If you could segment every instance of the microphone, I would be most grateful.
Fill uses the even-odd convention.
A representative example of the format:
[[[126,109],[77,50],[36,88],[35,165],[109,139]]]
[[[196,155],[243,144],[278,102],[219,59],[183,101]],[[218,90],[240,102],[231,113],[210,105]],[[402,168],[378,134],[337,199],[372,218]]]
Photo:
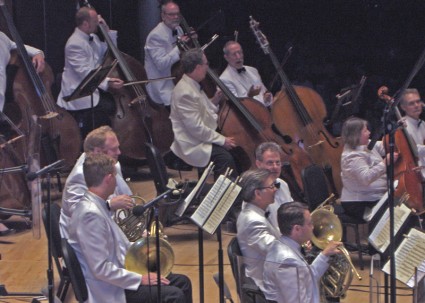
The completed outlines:
[[[64,158],[53,163],[48,165],[36,172],[31,172],[27,173],[26,178],[27,176],[28,181],[32,181],[38,177],[39,176],[49,172],[64,162]]]
[[[164,198],[168,198],[166,197],[175,189],[169,189],[155,198],[149,202],[143,205],[138,205],[134,207],[133,208],[132,212],[134,216],[142,216],[146,210],[154,206],[161,200]]]

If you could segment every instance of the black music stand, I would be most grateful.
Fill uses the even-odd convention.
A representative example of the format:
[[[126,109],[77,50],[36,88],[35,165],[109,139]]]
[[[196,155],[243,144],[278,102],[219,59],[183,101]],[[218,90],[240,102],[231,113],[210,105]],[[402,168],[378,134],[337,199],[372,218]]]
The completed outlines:
[[[94,129],[94,107],[93,94],[102,82],[108,75],[113,68],[117,65],[118,61],[115,59],[110,65],[104,66],[100,65],[100,66],[90,71],[86,77],[85,77],[74,91],[73,93],[67,96],[63,97],[63,100],[67,102],[71,102],[74,100],[82,98],[90,95],[91,99],[91,103],[92,123],[92,129]]]

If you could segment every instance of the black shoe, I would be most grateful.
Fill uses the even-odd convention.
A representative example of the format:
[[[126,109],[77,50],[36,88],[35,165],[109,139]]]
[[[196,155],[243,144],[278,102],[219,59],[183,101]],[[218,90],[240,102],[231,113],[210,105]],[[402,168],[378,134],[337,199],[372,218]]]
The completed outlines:
[[[14,229],[6,229],[8,230],[0,231],[0,237],[7,236],[15,233],[17,231]]]

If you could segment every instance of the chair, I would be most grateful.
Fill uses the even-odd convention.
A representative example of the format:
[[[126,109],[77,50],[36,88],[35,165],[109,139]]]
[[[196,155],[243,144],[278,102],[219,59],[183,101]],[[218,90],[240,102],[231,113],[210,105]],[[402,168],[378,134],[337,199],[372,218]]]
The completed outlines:
[[[241,303],[262,303],[267,301],[263,293],[251,278],[245,276],[245,270],[242,262],[238,262],[238,258],[241,259],[242,255],[238,242],[236,237],[233,237],[229,243],[227,250],[228,255],[232,270],[233,275],[236,283],[238,295]],[[240,273],[244,274],[242,277]]]
[[[76,300],[80,303],[85,302],[88,298],[88,292],[86,282],[79,262],[76,256],[73,248],[71,247],[66,239],[61,239],[61,245],[63,253],[63,256],[66,266],[69,270],[69,274],[70,278],[73,288]]]
[[[170,150],[164,156],[164,162],[168,168],[175,170],[177,170],[179,173],[180,178],[182,178],[181,171],[190,171],[194,168],[192,166],[188,164],[178,157]]]
[[[56,203],[52,203],[50,207],[50,213],[51,245],[52,255],[58,272],[60,277],[60,281],[57,292],[57,296],[62,302],[65,300],[68,289],[71,281],[70,280],[68,269],[61,264],[61,260],[63,257],[61,245],[61,238],[59,226],[59,222],[61,207]],[[47,237],[49,237],[47,226],[47,212],[46,208],[43,208],[42,215],[43,222],[46,230]]]
[[[168,184],[169,176],[165,165],[164,160],[160,152],[157,147],[150,143],[145,143],[146,149],[146,156],[148,164],[155,186],[158,195],[163,193],[170,189],[167,185]],[[169,195],[169,198],[163,200],[165,203],[160,202],[160,219],[164,226],[170,226],[177,222],[181,220],[181,218],[174,215],[174,213],[178,206],[181,201],[180,198],[188,193],[184,193],[174,196],[173,194]]]
[[[329,192],[327,180],[323,170],[320,166],[314,164],[304,168],[301,174],[304,190],[304,195],[309,206],[310,211],[314,211],[319,205],[329,197],[331,193]],[[334,205],[334,212],[340,219],[343,229],[343,239],[347,238],[347,233],[346,231],[347,227],[352,228],[355,234],[355,246],[358,253],[360,267],[362,271],[364,267],[360,237],[359,226],[368,222],[354,218],[346,214],[340,205]]]

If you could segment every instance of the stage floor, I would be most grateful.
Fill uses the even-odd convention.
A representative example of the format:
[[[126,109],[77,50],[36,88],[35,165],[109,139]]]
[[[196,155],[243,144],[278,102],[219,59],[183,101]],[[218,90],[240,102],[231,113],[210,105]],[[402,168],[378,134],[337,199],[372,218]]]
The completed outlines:
[[[5,285],[8,292],[39,292],[43,288],[47,288],[47,242],[43,226],[40,231],[41,239],[34,239],[31,229],[25,229],[21,219],[13,217],[7,223],[21,229],[16,233],[6,237],[1,237],[0,241],[9,241],[9,244],[0,243],[0,285]],[[198,250],[198,228],[192,224],[179,224],[163,229],[173,248],[175,255],[175,261],[173,272],[186,274],[192,280],[194,302],[200,302],[200,296]],[[357,251],[351,254],[353,262],[363,278],[362,282],[354,278],[346,297],[340,301],[347,303],[370,302],[385,302],[384,295],[377,295],[376,280],[380,283],[380,292],[384,292],[384,277],[376,262],[374,270],[373,293],[370,298],[370,272],[371,256],[364,256],[365,270],[359,270]],[[204,233],[204,303],[219,302],[219,289],[213,278],[214,274],[218,272],[218,246],[217,236]],[[235,284],[227,255],[227,245],[236,234],[224,231],[222,237],[224,260],[224,275],[225,281],[229,287],[234,302],[238,302]],[[152,199],[155,195],[154,185],[147,172],[141,171],[141,176],[131,181],[130,185],[133,191],[147,200]],[[412,291],[405,288],[404,284],[397,282],[397,302],[402,303],[413,302]],[[0,297],[0,302],[31,302],[33,297]],[[70,287],[65,303],[71,303],[77,302]],[[183,179],[195,180],[196,172],[187,172],[183,174]],[[170,176],[178,180],[180,176],[174,171],[170,171]],[[55,267],[55,287],[59,283]]]

